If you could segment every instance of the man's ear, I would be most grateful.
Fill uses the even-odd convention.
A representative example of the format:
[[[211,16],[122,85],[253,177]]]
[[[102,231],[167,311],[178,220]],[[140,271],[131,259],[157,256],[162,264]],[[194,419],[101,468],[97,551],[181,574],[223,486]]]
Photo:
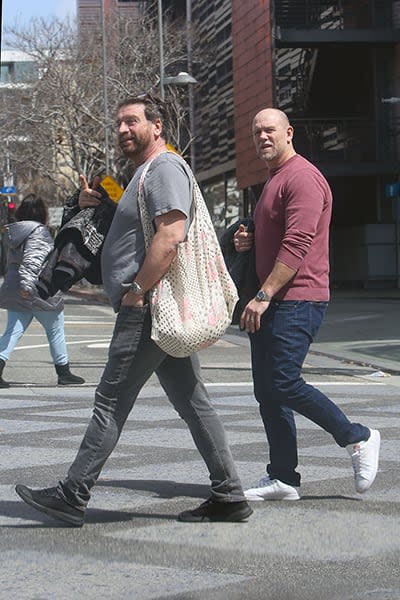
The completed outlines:
[[[153,122],[155,135],[158,137],[160,137],[163,130],[163,127],[161,119],[158,118]]]

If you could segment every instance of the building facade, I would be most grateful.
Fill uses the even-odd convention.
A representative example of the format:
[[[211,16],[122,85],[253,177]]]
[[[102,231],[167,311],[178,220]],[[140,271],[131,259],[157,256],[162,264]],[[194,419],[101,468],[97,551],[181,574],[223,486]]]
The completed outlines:
[[[251,133],[252,118],[257,111],[266,106],[274,106],[286,111],[295,129],[295,149],[317,165],[328,179],[334,194],[334,204],[331,241],[332,281],[339,285],[356,283],[365,286],[400,285],[399,217],[398,192],[394,198],[388,191],[399,178],[400,106],[400,2],[396,0],[270,0],[191,0],[193,19],[203,60],[193,65],[194,75],[200,83],[196,86],[194,108],[196,169],[217,229],[226,227],[239,214],[251,212],[266,179],[265,165],[256,158]]]
[[[271,105],[286,111],[295,129],[295,144],[297,151],[314,162],[328,178],[334,193],[334,204],[332,230],[332,279],[340,283],[360,282],[364,285],[390,285],[399,282],[398,212],[395,199],[387,194],[387,185],[399,179],[399,116],[397,103],[400,99],[399,81],[400,3],[389,0],[299,0],[295,3],[284,0],[249,1],[232,0],[233,73],[236,134],[236,170],[239,186],[258,195],[265,177],[260,161],[255,159],[251,140],[248,135],[252,115],[262,106]],[[256,91],[246,95],[246,89]]]
[[[111,13],[115,13],[123,17],[125,15],[130,18],[135,18],[139,15],[141,10],[146,3],[142,0],[77,0],[77,19],[80,30],[83,31],[87,28],[91,29],[94,25],[101,29],[102,23],[102,9],[104,10],[105,18],[110,18]]]

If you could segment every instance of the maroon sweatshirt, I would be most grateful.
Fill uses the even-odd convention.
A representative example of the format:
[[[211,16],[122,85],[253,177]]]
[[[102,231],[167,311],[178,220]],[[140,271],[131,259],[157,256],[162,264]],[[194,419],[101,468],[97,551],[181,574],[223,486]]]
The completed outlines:
[[[255,227],[256,267],[259,280],[262,286],[277,260],[296,271],[295,277],[275,295],[276,299],[292,300],[329,301],[329,229],[332,207],[332,194],[328,183],[320,171],[302,156],[296,154],[278,168],[270,170],[268,179],[256,207],[254,215]]]

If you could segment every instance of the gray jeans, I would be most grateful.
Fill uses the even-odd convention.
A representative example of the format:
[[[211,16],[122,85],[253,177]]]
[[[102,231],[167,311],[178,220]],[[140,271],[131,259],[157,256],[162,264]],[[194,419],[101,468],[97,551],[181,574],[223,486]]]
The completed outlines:
[[[103,466],[117,444],[125,422],[141,389],[152,373],[156,373],[167,396],[182,419],[187,423],[194,441],[210,472],[211,494],[215,500],[225,502],[244,501],[243,492],[227,441],[225,432],[219,417],[212,406],[201,378],[199,361],[196,355],[186,358],[174,358],[165,354],[150,338],[151,320],[148,305],[144,307],[122,307],[118,315],[109,350],[108,361],[96,391],[93,414],[76,457],[69,470],[66,479],[59,483],[59,491],[71,504],[85,508],[90,498],[90,491],[96,482]]]

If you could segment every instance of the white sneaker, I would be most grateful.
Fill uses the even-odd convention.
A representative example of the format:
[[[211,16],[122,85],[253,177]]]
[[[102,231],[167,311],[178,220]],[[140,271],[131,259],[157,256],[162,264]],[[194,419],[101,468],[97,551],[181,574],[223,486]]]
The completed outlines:
[[[370,436],[368,440],[348,445],[346,448],[351,458],[354,472],[355,484],[356,492],[363,493],[369,489],[375,479],[377,473],[378,467],[380,444],[380,434],[378,430],[370,429]]]
[[[299,500],[300,498],[299,487],[292,486],[284,483],[277,479],[270,479],[269,475],[264,475],[259,481],[256,487],[246,490],[244,494],[247,500],[252,501],[277,500]]]

